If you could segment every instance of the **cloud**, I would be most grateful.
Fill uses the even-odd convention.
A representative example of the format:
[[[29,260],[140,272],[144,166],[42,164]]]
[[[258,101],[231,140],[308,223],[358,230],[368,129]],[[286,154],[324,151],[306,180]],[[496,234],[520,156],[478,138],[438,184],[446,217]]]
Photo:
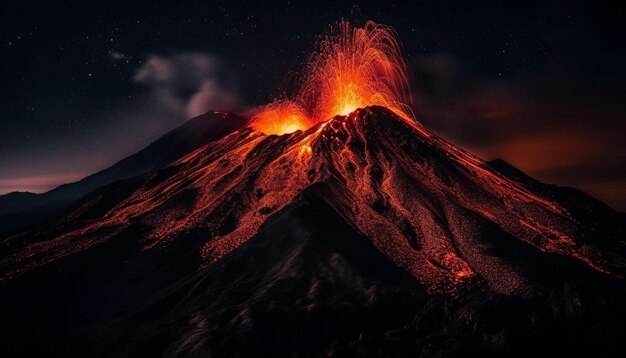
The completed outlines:
[[[126,60],[128,59],[128,56],[125,54],[121,52],[117,51],[111,51],[110,54],[112,59],[119,61]]]
[[[149,55],[130,80],[143,88],[140,93],[120,102],[111,110],[91,117],[89,126],[78,126],[59,131],[55,135],[39,139],[36,144],[22,147],[17,154],[0,156],[0,194],[16,190],[46,191],[62,183],[74,181],[111,165],[121,159],[141,149],[170,130],[180,125],[186,120],[211,110],[230,111],[243,111],[242,101],[238,95],[236,81],[234,77],[216,56],[198,52],[183,52],[166,55]],[[130,57],[120,52],[113,52],[109,55],[116,61],[125,61]]]
[[[189,100],[185,108],[188,116],[192,117],[208,111],[214,109],[225,111],[230,110],[235,111],[241,108],[240,102],[238,97],[232,93],[221,89],[212,81],[205,81],[200,88]]]
[[[135,71],[132,81],[144,88],[143,93],[119,105],[110,112],[102,114],[102,120],[94,121],[101,124],[94,134],[102,144],[97,147],[91,146],[91,142],[85,143],[83,147],[93,147],[88,150],[106,163],[112,163],[138,150],[188,119],[205,113],[210,110],[229,111],[239,111],[244,109],[236,90],[237,86],[235,78],[216,56],[198,52],[181,52],[168,55],[149,55],[140,67]],[[103,147],[108,149],[103,153],[98,153]],[[86,162],[93,163],[93,159]]]
[[[552,71],[532,77],[487,78],[465,72],[453,55],[439,54],[419,57],[411,61],[416,115],[426,127],[441,136],[487,160],[501,158],[540,180],[554,184],[572,186],[584,190],[620,210],[626,209],[626,191],[615,183],[626,182],[626,148],[622,139],[626,124],[623,119],[626,108],[623,101],[624,88],[617,79],[609,81],[579,76],[554,75]]]
[[[172,110],[177,111],[183,116],[192,117],[205,113],[209,110],[236,111],[242,108],[240,100],[235,90],[236,86],[234,79],[222,65],[218,59],[210,55],[194,52],[185,52],[166,57],[157,55],[149,56],[145,63],[138,69],[133,79],[137,83],[144,85],[149,88],[154,96],[170,106]]]

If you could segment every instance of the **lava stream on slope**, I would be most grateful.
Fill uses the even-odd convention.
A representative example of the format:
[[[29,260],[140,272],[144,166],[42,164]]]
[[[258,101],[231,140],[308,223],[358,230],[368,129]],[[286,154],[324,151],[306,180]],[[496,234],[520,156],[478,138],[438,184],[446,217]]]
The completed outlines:
[[[414,125],[384,107],[367,107],[316,125],[307,130],[283,135],[267,135],[246,127],[194,151],[164,169],[133,179],[129,194],[112,203],[107,203],[106,190],[101,190],[89,196],[63,220],[41,235],[51,238],[16,249],[1,262],[4,280],[44,264],[102,243],[133,225],[140,225],[143,250],[166,246],[196,228],[206,229],[207,237],[198,253],[199,266],[204,267],[218,260],[254,236],[266,219],[286,206],[306,188],[319,183],[324,184],[326,201],[351,225],[367,238],[393,262],[407,271],[432,292],[453,292],[466,285],[478,284],[500,293],[512,293],[524,286],[525,274],[515,264],[489,252],[498,244],[485,238],[485,227],[491,227],[502,235],[494,240],[518,240],[546,253],[575,257],[601,272],[621,276],[623,268],[619,254],[611,254],[615,247],[598,245],[588,238],[589,231],[561,206],[498,174],[481,160]],[[92,215],[96,208],[102,215]]]

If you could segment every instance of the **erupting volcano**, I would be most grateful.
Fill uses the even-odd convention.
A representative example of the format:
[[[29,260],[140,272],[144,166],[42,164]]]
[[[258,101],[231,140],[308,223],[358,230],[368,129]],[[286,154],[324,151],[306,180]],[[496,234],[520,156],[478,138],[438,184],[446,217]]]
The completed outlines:
[[[623,352],[623,331],[626,258],[624,215],[577,191],[540,183],[501,161],[486,162],[432,134],[415,121],[401,47],[390,28],[370,22],[356,28],[343,20],[320,44],[306,66],[299,91],[291,98],[277,100],[259,110],[250,120],[225,112],[208,112],[174,134],[181,136],[229,123],[221,133],[174,159],[163,168],[101,187],[72,204],[60,219],[47,225],[5,235],[0,266],[1,313],[21,334],[3,335],[3,347],[20,353],[40,350],[80,355],[293,356],[455,356],[466,354],[522,356],[548,352],[573,355]],[[42,334],[41,343],[33,347],[24,337]]]
[[[326,121],[336,115],[347,115],[359,108],[376,105],[386,107],[408,122],[413,122],[414,118],[411,109],[411,97],[408,78],[401,48],[391,28],[369,21],[362,28],[354,26],[344,20],[333,28],[331,33],[320,41],[317,49],[311,56],[300,78],[298,93],[292,98],[278,100],[261,109],[251,123],[251,127],[266,134],[283,134],[310,128],[313,123]]]

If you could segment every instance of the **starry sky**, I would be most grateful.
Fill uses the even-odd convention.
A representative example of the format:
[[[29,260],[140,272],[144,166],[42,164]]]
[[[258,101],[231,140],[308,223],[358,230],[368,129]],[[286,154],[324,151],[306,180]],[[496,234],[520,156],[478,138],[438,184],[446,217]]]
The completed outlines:
[[[626,210],[626,65],[625,8],[618,2],[588,1],[458,2],[434,1],[222,1],[126,3],[55,2],[4,4],[0,14],[1,80],[0,91],[0,194],[16,190],[42,192],[100,170],[135,152],[189,118],[210,109],[241,111],[266,103],[285,91],[285,81],[302,67],[317,40],[338,20],[345,17],[358,23],[370,19],[394,27],[403,43],[413,90],[415,114],[432,131],[488,160],[500,157],[542,181],[577,187],[621,210]]]

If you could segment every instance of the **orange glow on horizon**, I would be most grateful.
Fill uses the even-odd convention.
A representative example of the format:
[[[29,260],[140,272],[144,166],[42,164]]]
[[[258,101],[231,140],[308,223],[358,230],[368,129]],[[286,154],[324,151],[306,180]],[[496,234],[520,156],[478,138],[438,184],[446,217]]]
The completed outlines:
[[[408,122],[414,124],[414,117],[410,108],[411,98],[408,78],[400,44],[396,39],[394,31],[389,27],[369,21],[362,27],[358,28],[343,20],[334,27],[332,32],[321,40],[316,51],[310,56],[304,73],[301,77],[301,85],[295,97],[276,101],[265,107],[252,119],[251,127],[266,134],[283,134],[307,129],[318,122],[328,120],[336,115],[347,115],[359,108],[375,105],[387,107]]]

